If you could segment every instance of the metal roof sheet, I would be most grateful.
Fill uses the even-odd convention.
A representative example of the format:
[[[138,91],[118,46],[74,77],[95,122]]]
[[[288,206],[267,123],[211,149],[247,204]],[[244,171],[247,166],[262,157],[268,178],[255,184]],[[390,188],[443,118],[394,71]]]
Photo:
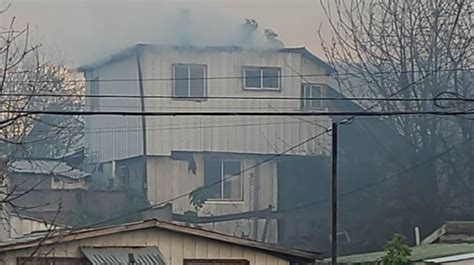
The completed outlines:
[[[470,253],[468,254],[464,254],[451,256],[438,258],[424,260],[424,262],[437,263],[435,264],[442,263],[451,262],[464,260],[473,259],[474,259],[474,253]]]
[[[59,161],[47,160],[16,160],[18,161],[13,161],[8,170],[13,173],[39,174],[53,175],[59,177],[65,177],[71,179],[79,179],[89,177],[91,173],[87,173],[75,168],[71,167],[64,162]]]
[[[471,253],[474,253],[474,244],[468,244],[465,243],[461,244],[434,244],[411,247],[412,253],[410,257],[409,256],[410,261],[423,261],[423,260],[456,255]],[[373,252],[340,257],[338,259],[338,263],[349,264],[358,264],[368,262],[374,262],[380,260],[385,254],[385,252],[382,251],[378,252]],[[324,260],[329,262],[329,259]]]
[[[166,265],[159,250],[155,247],[116,247],[96,248],[90,247],[92,248],[81,248],[82,252],[90,262],[94,265],[102,265],[106,264],[111,265],[116,265],[131,264],[130,261],[129,255],[133,253],[134,260],[136,265]]]

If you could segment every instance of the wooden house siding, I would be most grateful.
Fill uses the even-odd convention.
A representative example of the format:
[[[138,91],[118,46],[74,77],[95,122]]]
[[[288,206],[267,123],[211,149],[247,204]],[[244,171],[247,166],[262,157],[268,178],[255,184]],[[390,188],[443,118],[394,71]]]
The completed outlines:
[[[79,247],[135,247],[154,246],[158,247],[167,265],[184,265],[184,259],[245,259],[249,261],[250,265],[289,265],[288,261],[265,252],[248,247],[244,247],[214,240],[209,240],[190,235],[178,233],[152,228],[134,231],[119,233],[92,238],[83,239],[62,243],[60,242],[50,246],[44,246],[39,249],[36,256],[59,257],[74,257],[78,258],[83,257]],[[9,251],[1,255],[3,265],[15,265],[17,257],[29,257],[35,248],[21,250]]]
[[[206,66],[206,90],[208,96],[239,97],[300,97],[302,79],[299,74],[324,74],[324,68],[310,62],[298,53],[263,50],[245,50],[225,51],[208,49],[204,51],[189,49],[157,48],[145,46],[141,55],[141,64],[143,71],[144,94],[152,96],[173,96],[173,64],[200,64]],[[168,156],[174,151],[251,153],[256,154],[274,154],[279,153],[321,132],[331,124],[328,117],[306,117],[302,119],[286,116],[228,116],[224,117],[194,116],[150,116],[146,118],[147,154],[154,156]],[[96,161],[101,162],[123,159],[143,154],[141,117],[107,116],[86,117],[86,141],[89,147],[89,152]],[[208,99],[199,101],[171,98],[146,98],[145,103],[145,111],[165,111],[240,111],[259,112],[300,111],[300,100],[278,100],[260,99],[244,100]],[[136,55],[131,55],[123,59],[101,66],[85,75],[88,81],[98,77],[101,95],[139,95]],[[244,90],[242,77],[244,66],[254,66],[277,67],[281,69],[281,86],[279,91],[254,91]],[[140,100],[136,99],[101,98],[99,110],[140,111]],[[322,154],[330,141],[326,135],[287,152],[294,155]],[[328,82],[327,77],[307,77],[319,82]],[[130,81],[105,81],[108,79],[130,79]],[[90,81],[87,90],[90,94]]]
[[[259,161],[251,158],[244,158],[242,162],[243,173],[242,177],[243,185],[243,197],[241,201],[215,201],[209,200],[204,204],[203,208],[199,210],[199,214],[203,216],[222,215],[255,210],[267,209],[270,205],[276,209],[277,201],[277,172],[275,162],[267,162],[255,168],[251,168]],[[203,167],[205,154],[195,154],[194,158],[197,166],[196,175],[188,170],[188,162],[173,160],[168,157],[148,157],[148,177],[147,181],[148,185],[148,200],[153,204],[161,203],[176,197],[180,195],[189,193],[198,187],[204,186],[204,172]],[[235,220],[237,221],[226,222],[204,225],[204,227],[212,229],[228,234],[238,236],[248,236],[252,238],[261,239],[264,224],[264,220]],[[194,210],[194,208],[190,203],[190,197],[186,196],[173,201],[173,213],[183,213],[190,210]],[[270,227],[268,237],[268,242],[277,242],[277,226],[275,221],[270,221]]]
[[[143,153],[141,117],[129,116],[85,116],[85,137],[88,155],[90,159],[94,162],[110,161],[124,159],[137,156]],[[137,65],[135,57],[127,57],[117,62],[98,68],[86,73],[87,82],[86,89],[87,94],[91,96],[91,87],[94,82],[98,82],[99,91],[100,95],[124,95],[139,96],[138,83]],[[91,110],[92,101],[95,99],[99,107],[93,111],[140,111],[140,99],[136,98],[109,98],[101,97],[93,99],[91,98],[86,98],[86,109]]]

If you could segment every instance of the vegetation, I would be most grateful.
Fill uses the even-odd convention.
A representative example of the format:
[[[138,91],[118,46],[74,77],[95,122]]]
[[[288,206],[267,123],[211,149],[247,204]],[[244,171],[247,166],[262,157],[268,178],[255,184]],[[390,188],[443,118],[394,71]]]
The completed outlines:
[[[404,244],[405,239],[406,239],[403,235],[399,234],[395,234],[392,240],[388,242],[385,248],[386,255],[381,259],[381,264],[392,265],[405,265],[409,263],[409,258],[411,254],[411,250],[408,246]]]

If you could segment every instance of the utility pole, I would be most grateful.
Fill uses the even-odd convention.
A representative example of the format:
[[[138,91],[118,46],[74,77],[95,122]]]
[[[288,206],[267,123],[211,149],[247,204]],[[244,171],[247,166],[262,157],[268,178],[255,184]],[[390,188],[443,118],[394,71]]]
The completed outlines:
[[[337,142],[338,138],[338,123],[333,121],[332,126],[332,195],[332,213],[331,217],[332,221],[331,230],[332,235],[331,236],[331,245],[332,243],[331,252],[331,265],[337,265],[337,212],[338,214],[337,207],[337,196],[338,198],[337,189],[337,152],[338,146]]]

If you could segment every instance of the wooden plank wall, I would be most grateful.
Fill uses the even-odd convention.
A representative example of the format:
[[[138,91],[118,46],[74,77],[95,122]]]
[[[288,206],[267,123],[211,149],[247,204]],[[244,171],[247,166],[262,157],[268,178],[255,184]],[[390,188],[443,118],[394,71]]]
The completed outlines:
[[[80,240],[64,243],[58,243],[51,247],[42,247],[35,256],[62,257],[82,257],[79,247],[110,247],[131,246],[135,247],[144,246],[157,246],[161,252],[165,260],[167,265],[182,265],[184,259],[247,259],[251,265],[289,265],[289,262],[280,258],[255,249],[231,244],[168,231],[155,228],[119,233],[116,234]],[[16,265],[16,257],[28,257],[33,250],[29,249],[9,252],[2,256],[4,265]]]

